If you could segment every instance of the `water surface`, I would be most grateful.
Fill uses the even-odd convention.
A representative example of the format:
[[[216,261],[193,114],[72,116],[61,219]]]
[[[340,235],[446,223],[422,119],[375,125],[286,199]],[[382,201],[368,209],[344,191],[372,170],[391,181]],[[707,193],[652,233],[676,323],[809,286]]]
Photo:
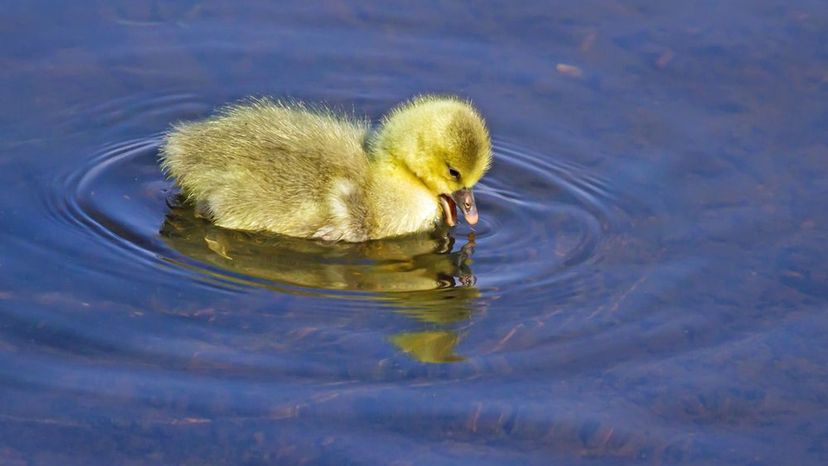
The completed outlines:
[[[0,34],[0,268],[0,463],[5,464],[825,464],[828,460],[828,252],[828,6],[818,1],[661,2],[579,2],[378,4],[237,2],[26,2],[3,7]],[[337,245],[219,229],[193,214],[157,167],[159,141],[172,122],[206,117],[216,107],[252,94],[306,99],[377,119],[397,102],[423,92],[447,92],[471,98],[485,115],[494,139],[495,165],[477,189],[480,225],[361,245]]]

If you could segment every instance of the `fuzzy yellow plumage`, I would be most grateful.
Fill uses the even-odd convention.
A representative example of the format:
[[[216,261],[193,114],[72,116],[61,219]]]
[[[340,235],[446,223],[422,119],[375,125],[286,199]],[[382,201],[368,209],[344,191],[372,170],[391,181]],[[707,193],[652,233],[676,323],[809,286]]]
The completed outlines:
[[[477,211],[471,189],[491,165],[491,143],[483,119],[469,103],[453,97],[422,96],[403,104],[391,111],[373,134],[368,122],[332,112],[327,109],[263,99],[226,107],[217,115],[201,122],[177,124],[166,136],[161,153],[163,169],[178,182],[186,196],[218,225],[231,229],[269,231],[299,237],[356,242],[402,235],[432,229],[442,220],[452,226],[456,221],[455,206],[459,205],[469,223],[477,222]]]

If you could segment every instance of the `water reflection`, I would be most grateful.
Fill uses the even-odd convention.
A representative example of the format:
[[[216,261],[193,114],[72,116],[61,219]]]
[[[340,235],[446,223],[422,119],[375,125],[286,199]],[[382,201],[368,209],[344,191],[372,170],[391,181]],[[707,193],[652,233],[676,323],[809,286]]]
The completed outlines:
[[[391,340],[396,346],[421,362],[436,363],[455,362],[464,360],[464,358],[454,353],[454,349],[458,342],[459,337],[455,332],[447,331],[425,331],[423,332],[411,332],[401,333],[391,338]]]
[[[361,243],[329,243],[273,234],[245,232],[223,229],[198,216],[192,206],[177,199],[172,202],[159,233],[166,245],[187,258],[187,262],[168,258],[184,267],[197,270],[217,278],[282,291],[297,287],[307,289],[359,292],[361,298],[382,303],[384,307],[407,316],[429,328],[420,331],[406,332],[390,336],[389,340],[401,350],[422,362],[451,362],[464,360],[453,352],[460,336],[450,326],[467,321],[481,305],[478,301],[480,294],[471,265],[475,242],[474,233],[470,234],[462,246],[456,247],[458,241],[446,230],[394,239]]]

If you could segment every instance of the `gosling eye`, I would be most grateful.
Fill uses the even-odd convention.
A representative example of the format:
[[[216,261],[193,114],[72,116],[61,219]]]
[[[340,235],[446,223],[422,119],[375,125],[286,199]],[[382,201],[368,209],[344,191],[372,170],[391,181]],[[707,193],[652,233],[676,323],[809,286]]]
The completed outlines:
[[[459,180],[460,178],[460,172],[453,168],[449,168],[449,172],[452,177],[456,180]]]

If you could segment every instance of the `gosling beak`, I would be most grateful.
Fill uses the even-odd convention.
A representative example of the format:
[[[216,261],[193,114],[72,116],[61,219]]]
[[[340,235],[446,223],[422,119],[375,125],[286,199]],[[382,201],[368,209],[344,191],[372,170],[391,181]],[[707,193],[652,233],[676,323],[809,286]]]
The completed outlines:
[[[471,225],[477,224],[478,218],[478,214],[474,197],[472,191],[466,187],[451,194],[451,196],[442,193],[439,197],[444,213],[445,220],[448,226],[454,226],[457,221],[456,207],[459,206],[467,222]]]
[[[467,188],[464,188],[452,193],[452,198],[463,213],[466,220],[471,226],[478,222],[478,213],[473,193],[471,189]]]

